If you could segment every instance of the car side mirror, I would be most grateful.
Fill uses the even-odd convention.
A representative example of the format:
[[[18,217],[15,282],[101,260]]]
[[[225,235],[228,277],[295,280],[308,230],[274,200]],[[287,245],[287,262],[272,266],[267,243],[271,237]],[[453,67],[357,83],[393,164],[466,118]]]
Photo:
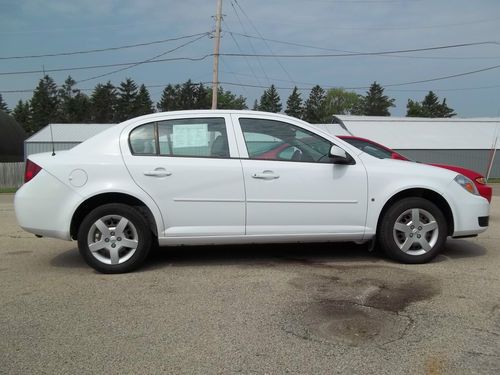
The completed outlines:
[[[345,165],[350,164],[355,164],[354,159],[344,150],[338,146],[334,145],[332,145],[329,152],[329,156],[334,164],[341,164]]]

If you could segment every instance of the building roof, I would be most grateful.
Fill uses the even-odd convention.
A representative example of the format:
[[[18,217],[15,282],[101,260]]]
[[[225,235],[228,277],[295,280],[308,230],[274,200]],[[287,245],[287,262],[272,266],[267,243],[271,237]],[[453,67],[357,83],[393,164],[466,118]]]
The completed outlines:
[[[75,124],[66,123],[62,124],[51,124],[46,126],[34,134],[25,141],[26,143],[45,142],[52,142],[51,133],[51,129],[52,127],[53,141],[56,142],[72,142],[79,143],[115,125],[116,124]]]
[[[0,162],[16,162],[24,160],[23,140],[27,137],[24,131],[14,118],[13,118],[4,112],[0,110]]]
[[[336,135],[349,135],[349,132],[353,135],[373,140],[388,147],[401,150],[408,149],[491,149],[497,136],[500,136],[500,118],[449,119],[393,117],[351,116],[336,116],[350,132],[343,129],[340,124],[325,124],[319,126]],[[500,149],[500,139],[496,147]]]

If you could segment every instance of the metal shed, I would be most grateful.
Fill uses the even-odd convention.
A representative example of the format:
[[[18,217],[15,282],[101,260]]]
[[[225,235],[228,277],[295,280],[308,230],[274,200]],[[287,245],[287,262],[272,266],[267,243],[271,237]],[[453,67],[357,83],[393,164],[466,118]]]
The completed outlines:
[[[54,144],[55,151],[67,150],[72,148],[82,142],[107,129],[116,124],[71,124],[66,123],[62,124],[49,124],[24,141],[24,153],[25,159],[32,154],[46,152],[51,152]]]
[[[474,118],[470,119],[448,118],[444,119],[430,118],[356,116],[340,116],[335,116],[332,124],[317,125],[335,135],[353,135],[370,139],[393,149],[414,160],[423,162],[456,165],[471,169],[486,175],[492,155],[492,149],[500,148],[500,142],[496,142],[500,131],[500,118]],[[496,157],[492,166],[490,177],[500,177],[500,161]]]

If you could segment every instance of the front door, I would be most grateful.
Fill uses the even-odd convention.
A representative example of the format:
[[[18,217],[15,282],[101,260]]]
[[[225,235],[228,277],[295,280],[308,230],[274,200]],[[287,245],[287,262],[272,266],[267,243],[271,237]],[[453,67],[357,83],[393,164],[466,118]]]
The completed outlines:
[[[299,122],[295,124],[250,115],[240,116],[235,115],[233,121],[240,126],[236,127],[239,150],[246,150],[248,158],[242,158],[242,162],[246,192],[247,212],[246,235],[275,235],[302,236],[316,235],[322,238],[329,237],[339,239],[343,237],[351,239],[357,237],[362,238],[365,230],[367,203],[367,175],[364,167],[359,160],[351,165],[337,165],[332,163],[328,155],[332,142],[300,126]]]

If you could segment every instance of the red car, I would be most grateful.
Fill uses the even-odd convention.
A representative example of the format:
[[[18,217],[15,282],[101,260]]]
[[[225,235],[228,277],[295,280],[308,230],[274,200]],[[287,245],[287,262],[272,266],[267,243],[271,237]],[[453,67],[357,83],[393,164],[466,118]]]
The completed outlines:
[[[352,136],[337,136],[341,139],[356,147],[373,156],[380,158],[388,158],[411,161],[409,159],[393,150],[368,139]],[[448,169],[466,176],[474,182],[478,190],[479,194],[491,202],[492,194],[492,188],[486,184],[486,179],[480,174],[472,170],[456,166],[427,163],[430,165],[443,168]]]

